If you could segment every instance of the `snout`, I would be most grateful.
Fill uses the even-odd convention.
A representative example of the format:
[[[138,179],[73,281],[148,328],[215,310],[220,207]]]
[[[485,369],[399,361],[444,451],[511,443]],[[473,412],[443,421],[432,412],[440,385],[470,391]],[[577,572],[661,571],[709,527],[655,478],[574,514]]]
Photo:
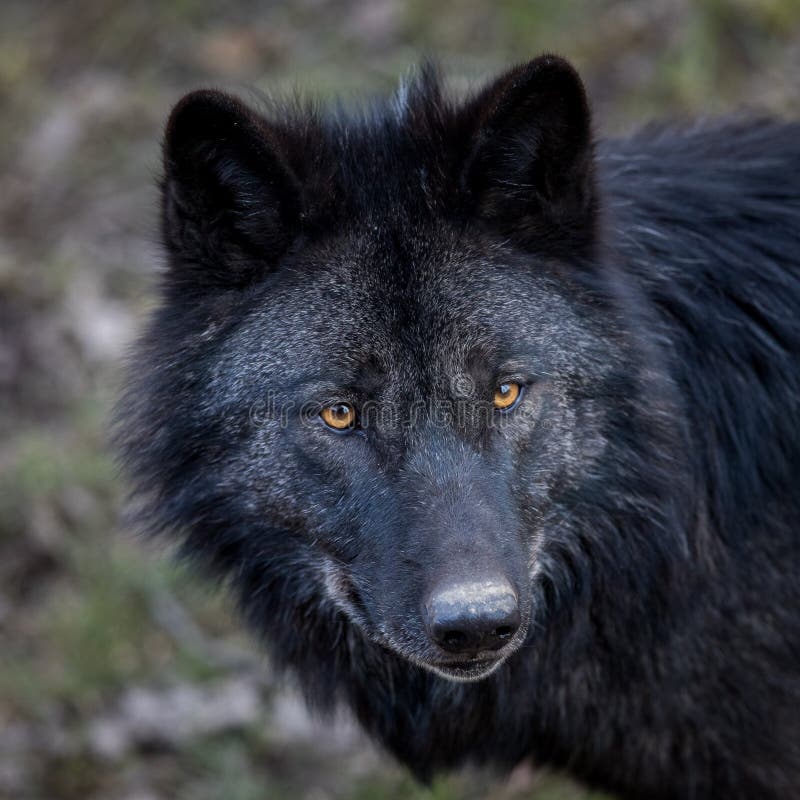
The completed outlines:
[[[518,597],[510,582],[501,575],[479,581],[449,583],[435,587],[424,604],[425,620],[429,636],[434,643],[451,657],[462,659],[472,659],[488,651],[498,651],[511,641],[521,624],[521,615]]]

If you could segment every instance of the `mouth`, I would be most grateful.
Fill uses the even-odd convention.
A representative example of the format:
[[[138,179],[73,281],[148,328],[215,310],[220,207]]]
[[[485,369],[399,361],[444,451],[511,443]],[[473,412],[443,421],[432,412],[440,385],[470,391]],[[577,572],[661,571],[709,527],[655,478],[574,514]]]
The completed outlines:
[[[460,662],[450,662],[428,663],[423,665],[429,670],[440,676],[452,681],[461,682],[475,682],[486,678],[504,663],[506,656],[478,659]]]

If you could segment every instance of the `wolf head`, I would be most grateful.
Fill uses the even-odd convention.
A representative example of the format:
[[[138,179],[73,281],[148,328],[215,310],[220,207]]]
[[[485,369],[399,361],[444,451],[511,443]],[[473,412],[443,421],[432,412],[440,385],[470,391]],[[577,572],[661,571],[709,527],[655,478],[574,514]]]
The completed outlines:
[[[643,534],[635,519],[659,528],[671,432],[663,427],[669,392],[647,347],[630,337],[629,297],[617,284],[604,247],[587,99],[575,70],[549,55],[512,70],[459,104],[447,98],[429,67],[388,102],[355,114],[276,105],[260,114],[220,91],[199,91],[184,98],[171,114],[164,143],[163,236],[169,258],[160,305],[131,362],[131,380],[120,410],[122,451],[152,528],[179,531],[186,551],[230,581],[250,622],[267,638],[277,661],[298,665],[328,663],[330,675],[375,651],[454,680],[477,680],[490,674],[563,614],[598,613],[597,592],[612,582],[633,592],[662,566],[666,538]]]

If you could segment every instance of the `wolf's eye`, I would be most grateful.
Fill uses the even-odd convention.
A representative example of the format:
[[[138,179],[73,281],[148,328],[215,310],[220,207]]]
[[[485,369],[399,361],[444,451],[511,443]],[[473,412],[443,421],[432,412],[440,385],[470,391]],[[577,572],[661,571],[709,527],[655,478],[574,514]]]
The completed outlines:
[[[522,388],[519,383],[511,382],[507,382],[497,386],[494,393],[493,402],[495,408],[502,412],[507,412],[514,408],[520,399]]]
[[[351,405],[344,403],[338,403],[325,408],[320,412],[320,416],[327,426],[337,431],[345,431],[355,426],[356,416],[355,410]]]

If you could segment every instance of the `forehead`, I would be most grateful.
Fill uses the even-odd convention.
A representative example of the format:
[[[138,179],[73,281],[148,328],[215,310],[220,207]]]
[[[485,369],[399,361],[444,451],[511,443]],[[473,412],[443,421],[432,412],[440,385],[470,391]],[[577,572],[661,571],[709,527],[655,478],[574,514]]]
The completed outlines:
[[[237,348],[244,343],[262,374],[334,373],[343,381],[366,378],[371,373],[391,374],[400,382],[430,381],[466,369],[495,369],[510,361],[524,361],[534,352],[542,359],[555,337],[555,327],[566,327],[574,313],[557,282],[544,274],[530,258],[444,227],[413,226],[404,228],[367,225],[310,247],[275,275],[252,308],[248,322],[239,330]]]
[[[423,360],[441,354],[444,342],[455,354],[478,347],[492,348],[501,340],[510,341],[524,319],[530,301],[543,300],[542,287],[511,258],[489,245],[461,237],[444,227],[437,230],[419,227],[401,231],[382,228],[376,231],[357,231],[325,244],[308,255],[304,269],[282,288],[286,305],[297,308],[298,318],[306,329],[315,332],[308,345],[354,353],[364,351],[416,354]]]

